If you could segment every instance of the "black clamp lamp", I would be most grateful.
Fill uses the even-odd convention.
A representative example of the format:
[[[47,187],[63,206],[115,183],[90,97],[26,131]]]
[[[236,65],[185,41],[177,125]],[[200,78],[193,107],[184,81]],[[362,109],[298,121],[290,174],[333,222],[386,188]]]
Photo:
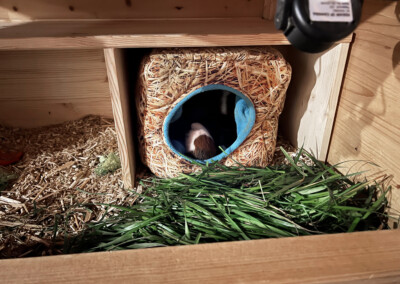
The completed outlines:
[[[286,37],[293,46],[305,52],[315,53],[323,51],[329,48],[335,42],[344,38],[353,32],[359,23],[361,15],[361,11],[363,0],[277,0],[277,7],[274,22],[277,29],[282,30]]]

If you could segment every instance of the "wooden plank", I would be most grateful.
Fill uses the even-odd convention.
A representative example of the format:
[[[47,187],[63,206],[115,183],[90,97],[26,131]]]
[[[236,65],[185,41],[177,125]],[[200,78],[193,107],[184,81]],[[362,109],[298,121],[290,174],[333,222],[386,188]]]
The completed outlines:
[[[371,176],[381,171],[394,176],[393,185],[400,185],[400,154],[399,150],[400,130],[399,124],[400,118],[400,98],[399,94],[400,86],[400,33],[399,2],[369,0],[364,3],[363,21],[356,31],[355,41],[352,47],[345,77],[328,157],[328,161],[333,164],[345,161],[350,161],[341,166],[343,172],[369,170],[367,174]],[[394,188],[391,202],[394,209],[400,210],[400,188]],[[369,161],[377,164],[381,167],[372,166]]]
[[[4,28],[0,29],[0,38],[5,39],[36,37],[69,37],[102,36],[113,35],[117,36],[126,35],[155,35],[168,34],[172,35],[177,34],[237,34],[241,35],[250,34],[261,34],[265,33],[272,34],[281,34],[281,31],[276,31],[271,21],[264,20],[260,18],[235,18],[219,19],[211,18],[209,19],[179,19],[125,20],[68,20],[38,21],[22,22],[4,23]]]
[[[318,82],[316,92],[315,91],[316,96],[324,91],[328,89],[330,93],[327,103],[323,100],[314,104],[315,110],[322,106],[326,107],[325,111],[322,115],[321,125],[324,129],[322,135],[322,140],[317,140],[317,145],[320,145],[319,149],[315,149],[318,154],[318,158],[325,161],[327,160],[329,145],[331,138],[334,120],[337,109],[339,96],[343,80],[345,68],[348,56],[350,44],[348,43],[338,44],[335,50],[336,55],[330,54],[330,55],[336,57],[336,65],[331,58],[321,57],[321,67],[332,70],[330,77],[325,71],[324,74],[325,78]],[[323,65],[330,61],[332,65],[329,66]],[[319,78],[323,78],[320,75]],[[332,79],[332,74],[334,78]]]
[[[112,117],[112,113],[103,54],[101,50],[61,50],[57,51],[0,51],[0,123],[11,126],[24,127],[34,127],[59,123],[69,120],[77,119],[89,114],[94,114]]]
[[[129,107],[129,95],[123,57],[122,50],[109,48],[110,49],[104,49],[104,53],[109,81],[111,96],[113,114],[116,128],[119,152],[121,160],[122,176],[125,188],[133,188],[135,177],[135,155],[131,127],[131,117]]]
[[[221,1],[209,0],[195,1],[173,0],[154,0],[150,1],[130,0],[115,1],[111,0],[54,0],[50,1],[46,0],[1,0],[0,11],[0,19],[8,20],[45,19],[123,19],[146,18],[175,18],[230,17],[261,17],[263,8],[264,0],[225,0]],[[267,0],[272,2],[276,0]]]
[[[275,29],[273,22],[257,18],[232,18],[228,19],[190,19],[158,20],[111,20],[43,21],[12,23],[6,23],[0,31],[0,49],[52,49],[81,48],[154,47],[180,47],[203,46],[234,46],[257,45],[285,45],[290,44],[283,34]],[[348,37],[341,42],[348,42],[352,39]]]
[[[341,43],[332,48],[328,51],[316,54],[308,54],[297,50],[291,47],[283,48],[282,50],[293,69],[292,78],[287,94],[286,104],[281,121],[281,131],[288,140],[294,145],[298,147],[302,146],[306,149],[313,152],[318,159],[325,161],[327,157],[327,152],[329,143],[341,85],[349,47],[349,43]]]
[[[276,10],[276,1],[266,0],[264,2],[263,19],[270,20],[274,20],[274,18]]]
[[[259,282],[282,283],[398,283],[400,279],[400,230],[369,232],[274,239],[209,244],[109,252],[18,259],[0,260],[0,278],[6,283],[53,283],[57,282],[90,283],[126,282],[145,283],[255,283]]]

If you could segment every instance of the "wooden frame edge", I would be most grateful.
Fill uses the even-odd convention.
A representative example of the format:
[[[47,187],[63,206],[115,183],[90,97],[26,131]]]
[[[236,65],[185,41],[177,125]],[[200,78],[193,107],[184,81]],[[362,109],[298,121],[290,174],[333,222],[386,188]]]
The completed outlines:
[[[394,283],[400,281],[400,230],[390,230],[298,237],[231,242],[172,247],[81,254],[5,260],[0,260],[0,277],[7,283],[27,282],[32,283],[68,282],[81,283],[129,282],[148,283],[180,283],[184,282],[243,283],[265,282],[272,283],[330,283],[334,282],[359,283]]]
[[[119,151],[121,162],[123,182],[125,188],[131,188],[134,186],[135,178],[135,155],[131,129],[131,122],[128,97],[129,95],[126,82],[126,76],[124,66],[122,51],[121,49],[107,48],[104,52],[105,61],[107,69],[113,113],[115,124]]]
[[[331,137],[333,132],[333,128],[336,111],[338,107],[338,103],[341,90],[342,84],[344,80],[344,74],[347,60],[349,56],[350,43],[340,43],[337,48],[340,48],[337,65],[338,65],[334,79],[335,78],[329,99],[327,113],[326,112],[327,120],[325,125],[325,129],[322,140],[322,144],[320,148],[319,159],[326,162],[328,158],[328,153]]]

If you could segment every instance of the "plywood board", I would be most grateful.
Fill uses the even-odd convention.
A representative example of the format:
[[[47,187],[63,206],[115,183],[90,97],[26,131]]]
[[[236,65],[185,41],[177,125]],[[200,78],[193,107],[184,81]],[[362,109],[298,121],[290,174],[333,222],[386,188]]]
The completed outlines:
[[[96,253],[7,260],[0,260],[0,278],[6,283],[124,283],[248,283],[363,283],[398,283],[400,279],[400,230],[390,231],[368,232],[344,234],[234,242],[159,248]]]
[[[336,119],[328,159],[330,163],[334,164],[345,161],[350,161],[342,165],[342,172],[368,170],[367,176],[381,171],[394,175],[393,184],[400,185],[400,153],[399,149],[400,133],[400,28],[400,5],[398,1],[371,1],[364,2],[363,21],[356,31],[355,42],[352,46]],[[400,191],[398,187],[393,189],[392,206],[400,211]],[[367,162],[377,163],[380,167],[371,165]]]
[[[110,48],[104,50],[110,89],[113,113],[116,128],[118,145],[121,162],[123,183],[125,188],[131,189],[133,186],[135,178],[135,154],[132,133],[131,129],[132,113],[129,108],[129,96],[127,80],[124,63],[123,50]]]
[[[88,20],[17,22],[0,24],[0,49],[46,49],[89,48],[146,47],[161,47],[224,46],[269,45],[275,45],[290,44],[282,33],[275,29],[272,21],[265,20],[261,18],[196,19],[128,20]],[[349,42],[351,38],[346,38],[341,42]]]
[[[349,43],[341,43],[324,52],[316,54],[308,54],[297,50],[292,47],[282,47],[281,49],[289,63],[292,63],[292,80],[288,89],[285,107],[280,123],[280,130],[289,141],[294,145],[298,147],[303,147],[307,150],[313,152],[318,159],[325,161],[327,157],[327,152],[329,143],[341,85],[349,47]]]
[[[205,17],[209,18],[214,17],[262,17],[264,0],[222,0],[218,1],[210,0],[195,1],[173,0],[154,0],[150,1],[132,0],[123,0],[119,1],[109,0],[54,0],[50,1],[46,0],[1,0],[0,11],[0,19],[9,20],[64,19],[121,19],[144,18],[200,18]],[[266,0],[272,2],[276,0]]]
[[[94,114],[112,117],[111,104],[109,93],[107,75],[102,50],[62,50],[58,51],[0,51],[0,123],[11,126],[26,127],[33,127],[59,123],[64,121],[77,119],[89,114]]]

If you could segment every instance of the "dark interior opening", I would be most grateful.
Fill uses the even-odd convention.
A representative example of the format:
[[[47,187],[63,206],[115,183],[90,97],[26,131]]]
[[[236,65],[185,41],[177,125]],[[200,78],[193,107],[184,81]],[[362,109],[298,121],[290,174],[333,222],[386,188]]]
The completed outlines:
[[[186,149],[184,154],[189,157],[202,160],[210,158],[221,153],[220,147],[224,150],[233,144],[237,138],[237,130],[234,113],[235,109],[236,96],[234,93],[224,90],[209,90],[195,95],[183,104],[182,109],[182,114],[180,118],[170,124],[169,133],[170,140],[179,141]],[[210,134],[214,142],[216,150],[215,154],[209,157],[200,158],[187,150],[185,146],[191,132],[193,123],[200,123]]]

